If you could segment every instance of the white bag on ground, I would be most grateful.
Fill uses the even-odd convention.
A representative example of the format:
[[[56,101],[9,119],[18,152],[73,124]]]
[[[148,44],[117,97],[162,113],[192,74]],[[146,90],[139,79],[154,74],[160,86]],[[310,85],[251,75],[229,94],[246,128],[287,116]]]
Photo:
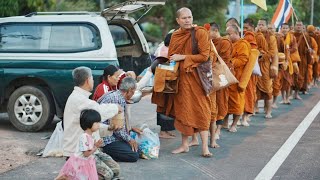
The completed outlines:
[[[152,132],[149,128],[145,126],[144,128],[141,128],[143,131],[142,135],[139,136],[135,133],[131,133],[131,137],[135,139],[137,142],[139,146],[139,150],[144,156],[145,157],[149,159],[154,159],[158,158],[159,154],[160,146],[160,141],[157,133]]]
[[[62,121],[61,121],[56,124],[56,127],[47,144],[43,152],[42,158],[43,157],[53,156],[56,157],[62,157],[63,155],[63,134]]]

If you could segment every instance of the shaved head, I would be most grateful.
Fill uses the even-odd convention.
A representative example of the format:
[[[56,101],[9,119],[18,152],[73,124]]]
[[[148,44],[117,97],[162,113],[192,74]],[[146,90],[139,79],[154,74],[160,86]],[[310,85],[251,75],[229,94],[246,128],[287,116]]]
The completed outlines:
[[[190,9],[186,7],[183,7],[179,9],[176,11],[176,18],[179,18],[181,15],[181,13],[187,11],[191,13],[191,10]]]
[[[236,33],[240,33],[239,28],[238,30],[238,26],[235,25],[231,25],[227,27],[227,31],[229,28],[230,31]]]

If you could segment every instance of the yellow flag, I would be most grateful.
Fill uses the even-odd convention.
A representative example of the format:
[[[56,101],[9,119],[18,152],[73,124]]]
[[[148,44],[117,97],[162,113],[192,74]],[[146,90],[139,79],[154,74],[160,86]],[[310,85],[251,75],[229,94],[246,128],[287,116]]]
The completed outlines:
[[[267,9],[266,0],[251,0],[251,2],[255,4],[264,10],[267,11]]]

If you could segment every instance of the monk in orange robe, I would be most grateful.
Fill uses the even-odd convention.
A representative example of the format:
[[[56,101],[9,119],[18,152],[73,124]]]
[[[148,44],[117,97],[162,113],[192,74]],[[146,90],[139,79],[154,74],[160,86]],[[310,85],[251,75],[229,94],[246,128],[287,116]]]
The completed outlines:
[[[260,57],[259,62],[259,63],[262,75],[261,77],[258,77],[257,89],[257,93],[258,99],[264,99],[265,107],[265,111],[266,115],[265,118],[272,118],[272,114],[271,116],[272,110],[272,97],[273,99],[272,90],[273,92],[272,85],[272,79],[271,75],[274,74],[273,78],[276,77],[276,73],[270,73],[278,70],[278,65],[277,63],[276,67],[271,65],[275,62],[278,63],[278,59],[277,53],[278,55],[277,42],[276,37],[269,32],[267,28],[267,20],[261,18],[258,22],[258,27],[259,31],[261,31],[265,38],[268,44],[268,49],[267,53],[263,54],[261,59]]]
[[[315,27],[312,25],[308,25],[307,27],[307,31],[310,37],[311,37],[315,40],[313,41],[312,39],[312,47],[314,47],[313,52],[313,58],[314,62],[311,66],[311,64],[308,65],[309,69],[309,79],[308,77],[310,87],[313,86],[317,86],[317,82],[316,84],[319,75],[317,69],[318,71],[318,54],[320,42],[320,38],[315,33]]]
[[[211,44],[209,38],[208,31],[204,28],[199,26],[193,27],[193,19],[191,10],[187,8],[180,8],[176,14],[176,21],[181,27],[173,33],[170,43],[168,52],[170,61],[176,61],[179,66],[179,76],[180,80],[178,86],[178,93],[174,95],[174,107],[173,105],[175,116],[175,128],[181,132],[182,138],[182,144],[176,149],[171,152],[174,154],[181,153],[189,151],[188,136],[192,136],[199,131],[202,141],[202,156],[207,157],[212,156],[208,148],[208,131],[211,120],[211,102],[210,97],[206,95],[202,87],[196,68],[199,64],[208,60],[210,53],[210,48]],[[192,54],[192,50],[191,29],[195,27],[195,37],[198,43],[199,54]]]
[[[235,77],[239,80],[241,79],[243,72],[243,70],[249,60],[250,52],[251,48],[249,43],[245,40],[240,38],[239,31],[238,27],[234,25],[231,25],[227,27],[227,33],[229,37],[229,38],[233,44],[232,58],[232,62],[234,69],[235,73]],[[229,93],[228,110],[228,114],[225,118],[225,122],[226,121],[228,120],[228,116],[229,114],[233,114],[233,122],[230,128],[229,129],[230,132],[235,132],[237,131],[236,127],[237,123],[239,120],[244,111],[245,99],[244,99],[246,87],[242,88],[238,84],[234,84],[230,86],[229,87]]]
[[[316,28],[315,33],[316,37],[315,41],[316,40],[318,44],[318,49],[317,54],[318,58],[318,62],[319,64],[320,54],[320,49],[319,51],[320,47],[319,49],[320,45],[320,29],[318,28]],[[317,81],[319,81],[320,69],[320,65],[318,65],[318,70],[317,71],[318,77]]]
[[[241,125],[245,126],[249,126],[249,125],[248,121],[250,116],[254,113],[255,103],[257,97],[256,96],[256,89],[257,79],[256,75],[252,74],[248,83],[245,93],[245,104],[244,113],[242,117],[242,120]],[[251,44],[251,49],[258,49],[258,48],[254,32],[254,24],[252,19],[248,18],[244,20],[244,39],[249,42],[250,46]]]
[[[216,139],[219,139],[220,132],[223,122],[224,117],[228,114],[228,104],[229,92],[228,87],[224,89],[218,90],[216,93],[217,115],[217,119],[216,123],[217,127],[215,132],[212,125],[210,130],[211,134],[211,138],[210,146],[215,148],[220,146],[216,143]],[[221,37],[220,32],[219,33],[220,28],[218,24],[214,23],[211,23],[210,33],[210,37],[212,40],[216,48],[218,53],[224,61],[229,68],[233,69],[231,58],[232,48],[232,43],[229,39],[225,37]],[[212,137],[213,135],[214,133],[214,137]]]
[[[301,21],[297,21],[296,23],[294,35],[296,38],[298,45],[298,50],[300,57],[301,61],[298,63],[299,69],[299,73],[298,77],[294,77],[297,79],[297,83],[298,83],[295,88],[295,98],[298,99],[302,99],[297,95],[298,91],[302,91],[303,94],[307,94],[308,86],[308,64],[313,64],[313,57],[314,51],[313,49],[317,47],[312,47],[313,44],[312,41],[316,41],[306,33],[304,33],[303,28],[304,27],[302,22]]]
[[[282,98],[281,104],[291,104],[289,97],[290,95],[291,87],[293,84],[293,68],[291,55],[297,52],[297,43],[295,38],[291,32],[290,31],[290,27],[287,23],[283,23],[281,27],[281,31],[278,35],[277,37],[278,47],[279,53],[283,53],[284,57],[281,57],[281,62],[279,56],[279,71],[278,78],[280,79],[279,84],[280,82],[280,87]]]

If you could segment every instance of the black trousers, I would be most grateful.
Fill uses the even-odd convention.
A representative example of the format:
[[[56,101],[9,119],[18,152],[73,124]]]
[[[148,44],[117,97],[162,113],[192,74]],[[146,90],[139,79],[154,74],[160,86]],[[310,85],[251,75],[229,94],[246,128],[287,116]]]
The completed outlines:
[[[126,142],[122,141],[116,141],[112,143],[104,146],[103,148],[103,152],[111,156],[115,161],[122,162],[136,162],[139,158],[139,153],[137,152],[132,151],[132,149],[130,145]]]
[[[161,131],[170,131],[175,130],[174,123],[174,118],[172,118],[160,113],[157,113],[157,125],[160,125],[161,127]]]

